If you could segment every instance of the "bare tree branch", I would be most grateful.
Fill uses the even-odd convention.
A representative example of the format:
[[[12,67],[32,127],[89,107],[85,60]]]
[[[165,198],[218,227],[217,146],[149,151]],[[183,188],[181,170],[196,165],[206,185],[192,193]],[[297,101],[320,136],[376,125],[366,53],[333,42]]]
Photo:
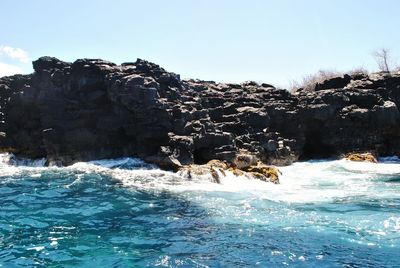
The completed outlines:
[[[390,57],[390,51],[386,48],[381,48],[373,53],[373,55],[379,67],[380,71],[390,73],[389,63]]]

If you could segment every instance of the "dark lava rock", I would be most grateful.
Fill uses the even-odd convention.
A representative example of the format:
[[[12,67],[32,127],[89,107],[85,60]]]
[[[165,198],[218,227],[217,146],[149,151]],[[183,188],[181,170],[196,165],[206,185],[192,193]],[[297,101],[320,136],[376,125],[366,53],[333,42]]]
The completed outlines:
[[[343,88],[349,84],[351,80],[351,76],[346,74],[343,76],[335,77],[328,79],[327,79],[321,83],[317,83],[315,87],[316,92],[317,90],[332,89]]]
[[[223,84],[210,81],[192,80],[182,81],[178,75],[166,71],[158,65],[142,60],[119,65],[98,59],[81,59],[72,63],[64,62],[52,57],[43,57],[33,62],[35,73],[28,75],[17,75],[0,78],[0,151],[11,151],[18,156],[35,158],[44,157],[51,163],[70,164],[77,161],[126,156],[139,156],[164,168],[178,169],[181,165],[206,163],[212,159],[232,161],[239,152],[246,151],[257,156],[260,160],[274,164],[289,164],[296,160],[323,157],[331,157],[354,151],[373,151],[381,155],[400,155],[400,114],[398,109],[400,102],[400,74],[347,75],[327,80],[317,85],[313,91],[299,91],[295,94],[269,85],[246,82],[242,84]]]

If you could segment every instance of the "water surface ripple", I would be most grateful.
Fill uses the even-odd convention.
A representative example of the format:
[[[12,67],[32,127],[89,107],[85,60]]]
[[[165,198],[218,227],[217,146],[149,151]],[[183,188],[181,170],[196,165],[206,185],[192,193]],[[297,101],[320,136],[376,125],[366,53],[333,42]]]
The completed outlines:
[[[283,173],[280,186],[228,175],[219,185],[210,182],[209,178],[198,178],[189,181],[172,173],[161,171],[136,159],[124,158],[76,164],[66,168],[14,166],[4,163],[0,164],[0,267],[286,267],[400,267],[398,256],[400,249],[400,163],[388,160],[381,164],[355,163],[344,161],[319,161],[299,163],[281,169]]]

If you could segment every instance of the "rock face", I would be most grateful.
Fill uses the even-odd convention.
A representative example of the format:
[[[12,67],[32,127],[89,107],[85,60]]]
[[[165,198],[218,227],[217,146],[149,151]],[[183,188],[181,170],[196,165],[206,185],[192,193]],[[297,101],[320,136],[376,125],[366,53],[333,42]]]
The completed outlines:
[[[296,160],[335,156],[355,151],[373,151],[380,155],[400,155],[400,114],[398,108],[400,104],[400,75],[395,74],[347,75],[318,84],[314,91],[300,91],[293,93],[264,84],[249,82],[241,84],[226,84],[196,80],[181,80],[178,75],[166,71],[157,65],[143,60],[119,65],[98,59],[81,59],[71,63],[48,57],[43,57],[33,62],[34,73],[0,78],[0,151],[11,151],[18,156],[34,158],[45,157],[49,164],[69,164],[77,161],[126,156],[137,156],[166,168],[178,170],[182,165],[207,163],[211,158],[232,162],[241,150],[249,152],[263,162],[276,165],[289,164]]]

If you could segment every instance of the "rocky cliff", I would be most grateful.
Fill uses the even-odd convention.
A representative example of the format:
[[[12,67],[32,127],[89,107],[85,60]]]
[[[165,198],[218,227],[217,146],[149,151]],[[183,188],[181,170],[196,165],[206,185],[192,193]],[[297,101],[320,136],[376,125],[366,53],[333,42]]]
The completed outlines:
[[[65,62],[49,57],[43,57],[33,62],[34,74],[0,78],[0,151],[11,151],[18,156],[34,158],[46,157],[49,164],[69,164],[76,161],[125,156],[137,156],[166,168],[175,168],[180,165],[205,163],[212,159],[232,161],[238,151],[246,151],[258,156],[263,162],[280,165],[303,159],[333,157],[353,151],[373,151],[380,155],[400,155],[400,116],[398,108],[400,104],[400,74],[356,74],[333,78],[316,85],[312,90],[298,90],[294,93],[265,84],[250,82],[239,84],[226,84],[196,80],[181,80],[178,75],[166,71],[157,65],[143,60],[119,65],[97,59],[79,59],[73,63]]]

